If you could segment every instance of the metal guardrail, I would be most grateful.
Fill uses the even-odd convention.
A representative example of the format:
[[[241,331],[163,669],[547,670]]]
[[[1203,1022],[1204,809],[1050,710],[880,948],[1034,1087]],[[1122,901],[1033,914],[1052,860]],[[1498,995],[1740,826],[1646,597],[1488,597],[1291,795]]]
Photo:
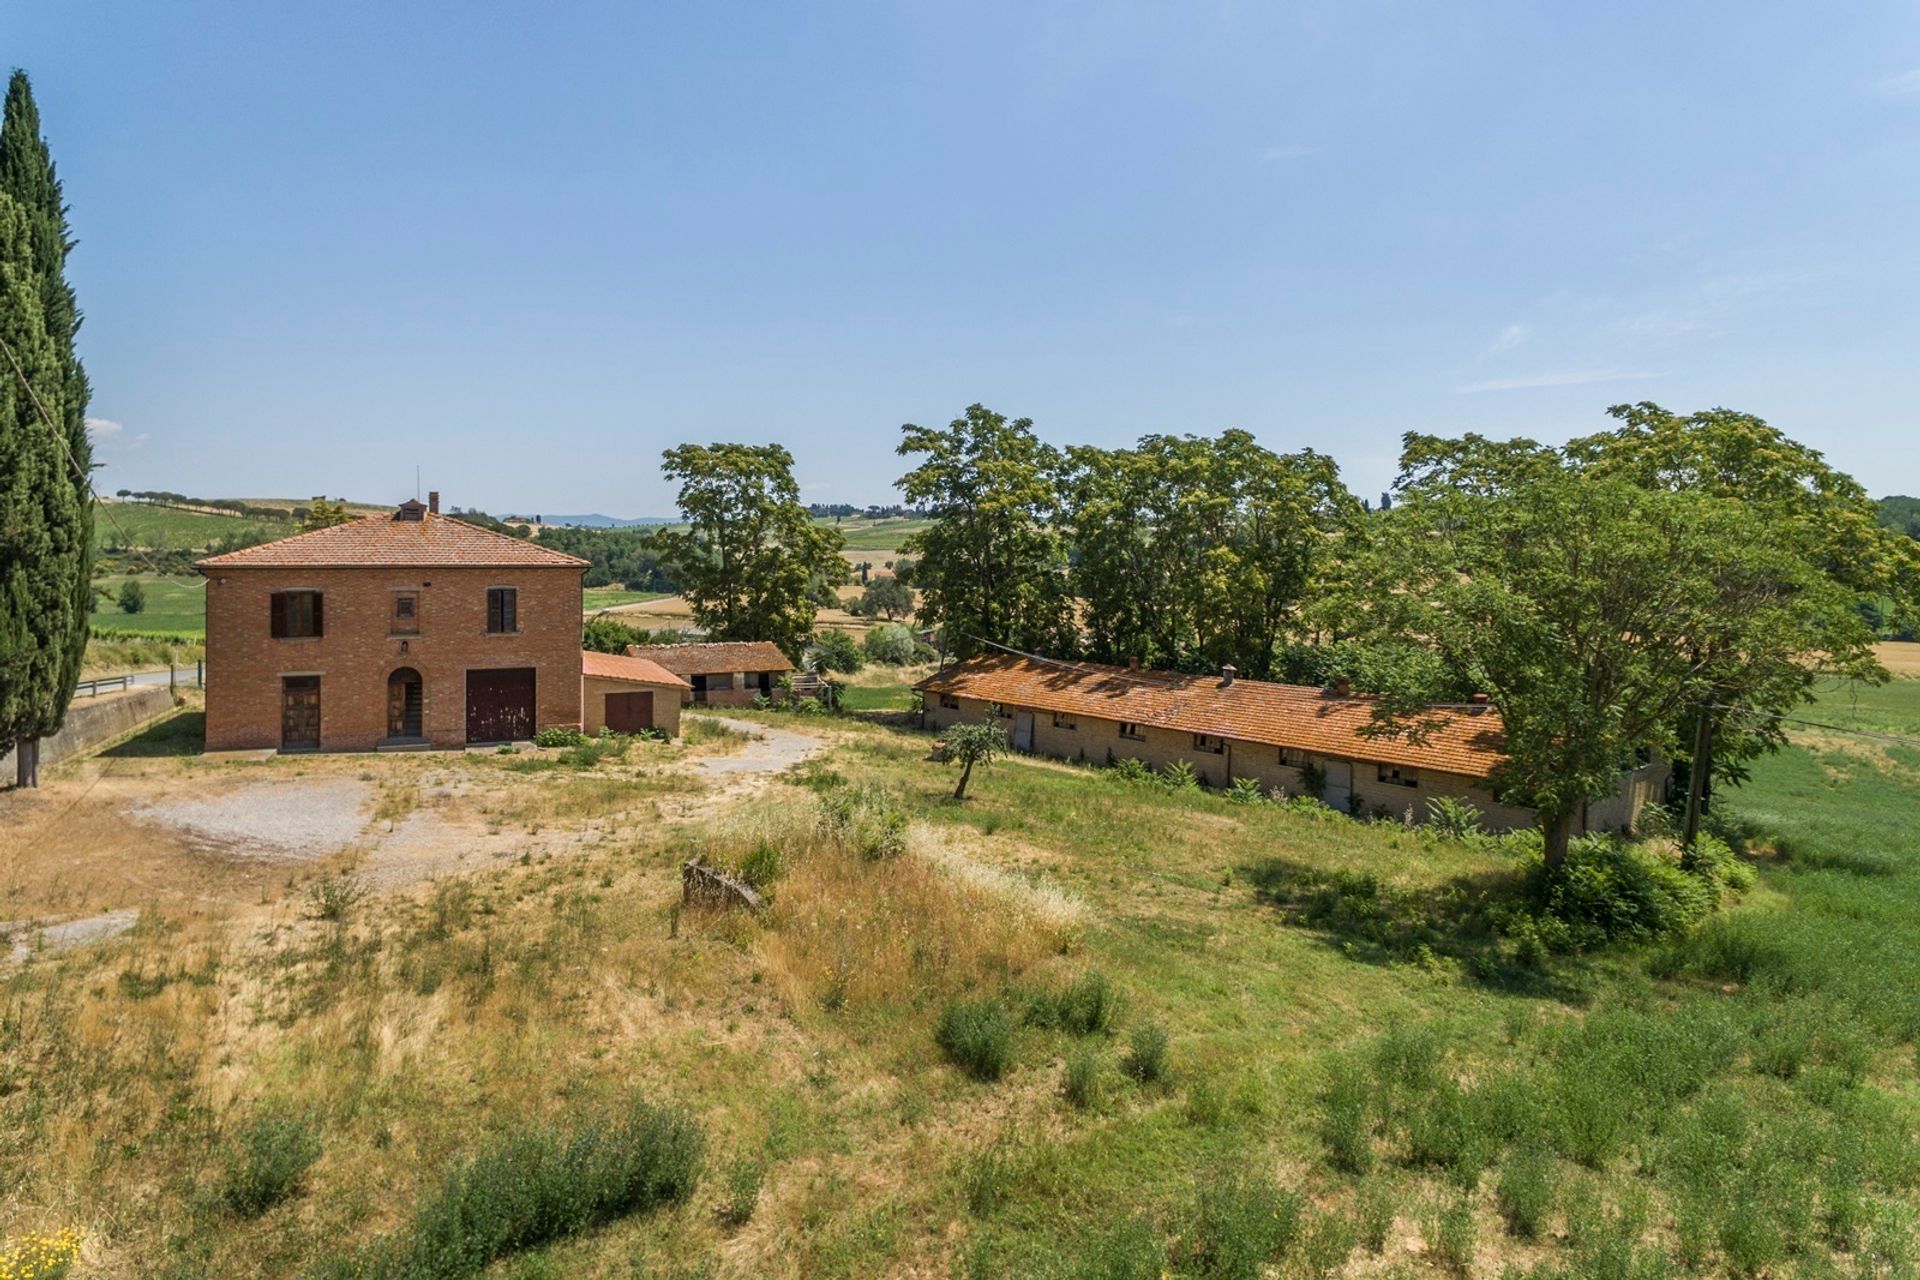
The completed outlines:
[[[75,692],[76,697],[91,697],[107,691],[125,690],[131,686],[131,677],[127,675],[113,676],[78,681]]]
[[[80,680],[76,685],[74,697],[91,697],[107,692],[122,691],[135,687],[139,677],[147,674],[158,675],[158,670],[151,672],[138,672]],[[169,689],[204,686],[204,661],[197,661],[190,667],[168,665],[166,685]],[[148,682],[157,686],[158,679]]]

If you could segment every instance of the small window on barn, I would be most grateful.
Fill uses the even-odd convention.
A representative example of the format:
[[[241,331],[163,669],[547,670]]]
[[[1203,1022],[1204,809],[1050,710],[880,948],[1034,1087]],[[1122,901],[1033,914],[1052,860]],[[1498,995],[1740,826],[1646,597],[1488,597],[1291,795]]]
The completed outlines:
[[[1002,706],[995,706],[994,713],[998,719],[1013,719],[1015,714],[1012,708]]]
[[[1198,752],[1218,755],[1224,753],[1225,746],[1224,739],[1215,735],[1196,733],[1193,737],[1193,749]]]
[[[1126,739],[1144,741],[1145,737],[1142,726],[1134,722],[1121,722],[1119,728],[1119,736]]]
[[[1380,765],[1378,769],[1378,780],[1383,783],[1413,788],[1418,786],[1417,774],[1411,768],[1405,769],[1396,766]]]
[[[1052,716],[1052,726],[1058,729],[1069,730],[1074,730],[1078,727],[1075,718],[1067,713],[1054,712]]]
[[[946,710],[960,710],[960,703],[956,696],[946,693],[940,693],[938,703],[939,707]]]
[[[273,593],[270,599],[270,635],[275,638],[321,637],[324,633],[322,603],[322,593],[310,590],[292,590]]]
[[[707,678],[707,688],[709,692],[718,691],[731,691],[734,687],[735,673],[727,672],[725,673],[710,673]]]
[[[1297,768],[1304,767],[1307,762],[1306,753],[1297,747],[1279,747],[1278,756],[1279,763],[1283,766]]]
[[[390,634],[417,634],[419,629],[418,622],[418,595],[412,592],[394,593],[392,600],[392,613],[390,621]]]
[[[517,632],[517,589],[508,587],[497,587],[487,589],[487,632],[495,634],[508,634]]]

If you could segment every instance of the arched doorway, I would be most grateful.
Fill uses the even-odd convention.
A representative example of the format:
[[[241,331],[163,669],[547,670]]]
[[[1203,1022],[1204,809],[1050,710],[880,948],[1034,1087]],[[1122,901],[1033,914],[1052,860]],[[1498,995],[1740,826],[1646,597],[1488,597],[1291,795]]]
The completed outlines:
[[[388,681],[388,724],[387,735],[389,739],[418,739],[423,737],[422,716],[423,701],[422,678],[416,669],[403,667],[391,672]]]

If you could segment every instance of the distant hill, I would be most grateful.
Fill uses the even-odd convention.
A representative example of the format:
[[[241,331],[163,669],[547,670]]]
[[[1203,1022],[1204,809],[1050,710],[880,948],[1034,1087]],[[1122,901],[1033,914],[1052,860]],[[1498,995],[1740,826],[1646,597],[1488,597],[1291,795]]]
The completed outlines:
[[[547,526],[564,526],[590,528],[623,528],[673,523],[672,517],[645,516],[634,518],[617,518],[598,513],[580,514],[556,514],[538,513],[538,523]],[[532,516],[521,515],[505,517],[508,521],[521,520],[532,520]]]

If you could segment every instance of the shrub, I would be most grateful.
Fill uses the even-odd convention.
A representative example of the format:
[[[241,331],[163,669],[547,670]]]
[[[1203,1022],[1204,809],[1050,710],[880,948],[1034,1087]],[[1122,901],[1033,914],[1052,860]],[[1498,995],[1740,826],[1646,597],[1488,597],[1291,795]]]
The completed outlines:
[[[544,748],[576,747],[585,742],[585,736],[578,728],[569,726],[551,726],[536,732],[534,739],[535,745]]]
[[[1347,1063],[1345,1069],[1337,1068],[1323,1097],[1322,1135],[1331,1159],[1336,1166],[1352,1174],[1365,1174],[1372,1166],[1372,1111],[1369,1084],[1359,1071]]]
[[[1318,802],[1322,802],[1326,783],[1325,766],[1309,761],[1298,768],[1301,790],[1304,796]]]
[[[1170,790],[1181,791],[1197,789],[1199,785],[1199,778],[1190,762],[1183,760],[1176,760],[1165,766],[1160,775],[1161,782]]]
[[[1303,1200],[1297,1193],[1281,1191],[1268,1177],[1228,1173],[1216,1176],[1201,1186],[1193,1220],[1185,1235],[1195,1272],[1209,1280],[1257,1280],[1266,1262],[1284,1253],[1295,1242],[1300,1230]]]
[[[1005,1007],[995,999],[951,1001],[944,1009],[936,1031],[936,1041],[954,1063],[976,1079],[990,1082],[1001,1078],[1010,1062],[1013,1027]]]
[[[1202,1079],[1192,1082],[1187,1089],[1184,1109],[1186,1118],[1189,1123],[1202,1128],[1212,1128],[1217,1126],[1225,1119],[1225,1101],[1219,1089],[1209,1080]]]
[[[1229,801],[1241,804],[1258,804],[1264,802],[1265,796],[1258,781],[1251,778],[1233,778],[1225,794]]]
[[[1438,839],[1464,841],[1481,832],[1481,813],[1475,806],[1452,797],[1434,796],[1426,800],[1427,815],[1426,830]]]
[[[969,1211],[977,1217],[983,1217],[1004,1202],[1012,1188],[1016,1173],[1014,1154],[1006,1140],[1002,1138],[981,1149],[963,1164],[961,1180]]]
[[[726,1197],[721,1206],[720,1217],[727,1225],[737,1227],[749,1221],[756,1210],[766,1171],[764,1163],[756,1159],[737,1159],[729,1168],[726,1177]]]
[[[1062,1088],[1064,1096],[1071,1105],[1080,1109],[1090,1109],[1097,1105],[1101,1097],[1100,1062],[1099,1056],[1091,1046],[1081,1044],[1071,1049],[1066,1057]]]
[[[1122,1066],[1127,1074],[1141,1084],[1155,1083],[1165,1078],[1167,1065],[1168,1035],[1157,1023],[1147,1022],[1136,1026],[1129,1035],[1129,1050]]]
[[[117,605],[120,611],[130,616],[143,612],[146,604],[144,589],[138,580],[130,578],[122,583],[117,598]]]
[[[780,851],[770,840],[762,839],[756,843],[741,862],[738,869],[739,877],[754,888],[764,890],[772,885],[779,877],[784,869],[784,860]]]
[[[1537,1239],[1542,1233],[1553,1210],[1555,1197],[1553,1156],[1539,1146],[1528,1146],[1515,1153],[1502,1169],[1496,1189],[1499,1206],[1511,1234],[1523,1240]]]
[[[1114,776],[1122,781],[1139,784],[1156,780],[1156,774],[1141,760],[1133,756],[1114,761],[1111,767]]]
[[[362,1273],[397,1280],[452,1280],[477,1274],[497,1259],[576,1234],[597,1222],[684,1200],[696,1186],[704,1155],[704,1138],[695,1123],[677,1113],[641,1104],[610,1122],[600,1117],[567,1134],[540,1127],[506,1135],[448,1174],[437,1191],[418,1209],[403,1233],[386,1243]]]
[[[1532,895],[1540,911],[1567,924],[1576,945],[1590,947],[1616,940],[1652,938],[1681,931],[1704,918],[1718,905],[1720,893],[1714,881],[1687,872],[1648,846],[1631,844],[1618,839],[1594,837],[1574,840],[1561,867],[1551,868],[1542,860],[1534,861],[1529,873]]]
[[[856,674],[865,665],[860,645],[848,631],[828,628],[814,633],[805,665],[811,670],[839,672],[845,674]]]
[[[310,919],[344,924],[357,904],[369,893],[366,885],[356,877],[345,873],[321,877],[308,890],[308,906]]]
[[[1470,1273],[1477,1248],[1478,1229],[1471,1199],[1463,1195],[1456,1197],[1429,1219],[1424,1232],[1429,1253],[1442,1265],[1461,1274]]]
[[[322,1144],[305,1119],[264,1113],[254,1118],[240,1133],[225,1163],[219,1190],[220,1199],[233,1213],[246,1218],[257,1217],[295,1193],[306,1172],[322,1153]]]
[[[1087,1035],[1111,1031],[1120,1011],[1121,996],[1103,972],[1089,970],[1071,982],[1058,996],[1058,1025],[1074,1034]]]
[[[1378,1254],[1383,1251],[1396,1216],[1396,1202],[1391,1188],[1384,1184],[1374,1183],[1365,1188],[1360,1197],[1357,1226],[1360,1243],[1371,1253]]]
[[[888,623],[868,631],[862,642],[862,648],[867,661],[885,665],[905,665],[915,660],[916,638],[910,628],[900,623]]]

